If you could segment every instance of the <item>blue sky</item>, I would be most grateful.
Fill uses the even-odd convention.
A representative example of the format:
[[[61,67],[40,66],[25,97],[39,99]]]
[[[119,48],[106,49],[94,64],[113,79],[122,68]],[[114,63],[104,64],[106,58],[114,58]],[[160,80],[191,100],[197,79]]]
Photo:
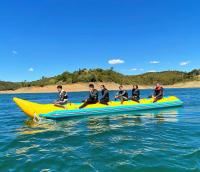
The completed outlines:
[[[199,11],[200,1],[196,0],[129,0],[27,0],[7,0],[0,2],[0,80],[18,81],[39,79],[43,76],[53,76],[67,70],[72,71],[82,68],[107,68],[114,67],[115,70],[125,74],[136,74],[151,71],[176,70],[187,71],[200,67],[200,13]]]

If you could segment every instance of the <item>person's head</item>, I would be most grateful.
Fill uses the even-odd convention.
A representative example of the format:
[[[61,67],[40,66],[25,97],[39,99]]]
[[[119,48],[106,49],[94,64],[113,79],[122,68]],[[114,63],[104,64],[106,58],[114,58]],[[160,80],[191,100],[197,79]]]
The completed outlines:
[[[106,89],[105,85],[102,85],[100,86],[101,90]]]
[[[156,88],[159,88],[160,86],[160,84],[158,83],[156,83]]]
[[[94,84],[89,84],[89,90],[92,91],[94,90]]]
[[[133,85],[133,89],[138,89],[138,85]]]
[[[59,93],[62,89],[62,85],[58,85],[57,88],[57,89]]]
[[[119,88],[119,90],[123,90],[123,85],[120,85]]]

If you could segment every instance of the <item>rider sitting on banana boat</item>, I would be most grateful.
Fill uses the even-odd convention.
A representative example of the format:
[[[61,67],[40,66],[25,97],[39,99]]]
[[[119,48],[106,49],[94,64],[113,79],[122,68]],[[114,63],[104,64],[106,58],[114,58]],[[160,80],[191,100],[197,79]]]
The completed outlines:
[[[108,105],[109,99],[109,92],[107,88],[106,89],[105,85],[101,85],[101,91],[102,97],[101,97],[99,102],[102,104],[107,105]]]
[[[149,97],[152,97],[154,99],[153,102],[154,103],[163,98],[164,92],[164,90],[162,86],[158,83],[157,83],[155,87],[154,92],[152,96]]]
[[[125,90],[124,89],[122,85],[120,85],[119,88],[119,90],[115,97],[115,100],[119,99],[121,102],[122,105],[123,103],[123,102],[128,100],[128,92]]]
[[[89,84],[89,96],[86,100],[82,101],[85,102],[78,108],[80,109],[90,104],[96,104],[98,101],[98,89],[97,91],[94,87],[94,84]]]
[[[61,107],[65,109],[67,108],[63,105],[67,104],[68,100],[68,96],[66,91],[62,89],[62,85],[58,85],[57,88],[57,90],[59,94],[58,97],[59,95],[59,99],[54,102],[54,105],[58,107]]]
[[[141,102],[139,102],[140,98],[140,91],[138,85],[133,85],[132,94],[131,100],[136,102],[139,103]]]

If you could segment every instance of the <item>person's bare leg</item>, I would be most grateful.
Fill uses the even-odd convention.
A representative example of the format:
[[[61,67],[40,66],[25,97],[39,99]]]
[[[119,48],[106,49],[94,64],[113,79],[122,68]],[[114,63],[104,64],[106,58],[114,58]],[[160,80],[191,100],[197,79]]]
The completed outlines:
[[[82,102],[84,103],[78,108],[81,109],[85,107],[89,104],[87,101]]]
[[[153,103],[157,102],[157,98],[154,98]]]
[[[157,101],[163,99],[159,97],[160,98],[155,97],[153,101],[153,103],[156,103]]]
[[[140,101],[133,97],[132,98],[131,100],[136,102],[139,103],[140,103]]]
[[[103,100],[100,100],[99,102],[104,105],[108,105],[108,102]]]
[[[121,104],[123,104],[124,100],[122,96],[120,98]]]
[[[140,103],[139,100],[137,100],[133,98],[132,101],[139,103]]]
[[[66,109],[67,109],[66,106],[55,103],[54,106],[59,107]]]

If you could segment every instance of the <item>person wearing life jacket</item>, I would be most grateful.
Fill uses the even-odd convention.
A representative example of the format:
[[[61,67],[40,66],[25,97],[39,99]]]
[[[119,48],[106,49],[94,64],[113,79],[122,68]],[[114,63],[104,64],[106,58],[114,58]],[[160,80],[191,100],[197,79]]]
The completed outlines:
[[[97,91],[94,87],[94,84],[89,84],[89,96],[85,101],[84,99],[83,104],[78,108],[80,109],[85,107],[90,104],[96,104],[98,101],[98,89]]]
[[[67,104],[68,100],[68,96],[66,91],[62,89],[62,85],[58,85],[57,88],[58,94],[58,98],[59,96],[58,101],[57,99],[54,103],[55,106],[61,107],[65,109],[67,108],[63,105]]]
[[[154,92],[152,97],[154,98],[153,103],[154,103],[163,98],[164,90],[162,86],[158,83],[157,83],[155,87]]]
[[[103,104],[108,105],[109,99],[109,93],[108,89],[104,86],[106,85],[101,85],[101,92],[102,96],[100,100],[100,103]]]
[[[138,85],[133,85],[132,94],[131,100],[132,100],[139,103],[140,97],[140,91],[138,87]]]
[[[115,97],[115,100],[119,99],[121,102],[122,105],[123,103],[123,102],[128,100],[128,92],[125,90],[124,89],[122,85],[120,85],[119,88],[119,90]]]

